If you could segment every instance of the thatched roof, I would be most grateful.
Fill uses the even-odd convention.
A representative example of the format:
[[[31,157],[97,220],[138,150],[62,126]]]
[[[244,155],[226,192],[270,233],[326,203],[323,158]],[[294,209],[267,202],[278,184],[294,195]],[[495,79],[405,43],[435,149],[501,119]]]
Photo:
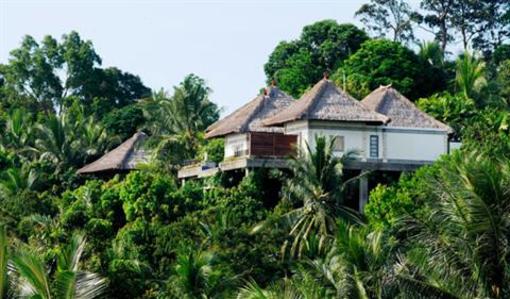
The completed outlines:
[[[130,138],[114,149],[107,153],[97,160],[83,167],[77,171],[80,174],[87,174],[108,171],[119,171],[135,169],[137,164],[142,162],[147,162],[147,156],[144,150],[138,148],[139,144],[148,136],[142,132],[137,132]]]
[[[266,94],[261,94],[226,117],[216,122],[207,128],[205,137],[210,138],[223,136],[232,133],[257,132],[283,132],[281,128],[273,127],[267,127],[262,124],[262,120],[265,118],[270,117],[288,107],[294,100],[278,88],[274,86],[268,88]]]
[[[389,85],[390,86],[381,86],[364,98],[361,102],[363,105],[371,110],[388,116],[392,120],[386,125],[389,127],[422,128],[438,129],[453,132],[450,127],[435,119],[431,116],[420,110],[407,98]]]
[[[297,101],[281,112],[264,120],[264,125],[281,125],[287,122],[299,120],[321,120],[351,122],[378,123],[386,123],[389,119],[385,116],[368,109],[347,93],[335,86],[335,84],[327,79],[322,79]]]

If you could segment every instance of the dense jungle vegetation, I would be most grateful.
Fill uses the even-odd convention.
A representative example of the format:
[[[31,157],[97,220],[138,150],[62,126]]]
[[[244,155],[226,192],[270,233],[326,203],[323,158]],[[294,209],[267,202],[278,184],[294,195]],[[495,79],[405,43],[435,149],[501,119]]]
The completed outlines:
[[[331,156],[331,141],[319,137],[314,154],[291,159],[292,170],[287,173],[269,170],[253,172],[241,179],[225,174],[180,185],[175,172],[185,160],[208,158],[215,161],[223,160],[223,141],[203,139],[203,130],[219,118],[220,108],[209,100],[210,89],[205,80],[191,73],[171,90],[151,91],[138,76],[113,67],[105,68],[91,41],[82,39],[76,31],[58,38],[48,36],[39,41],[27,35],[0,69],[0,297],[49,298],[483,298],[510,298],[510,5],[508,1],[422,0],[418,13],[402,0],[371,0],[356,13],[365,28],[326,19],[304,27],[299,39],[278,43],[264,66],[268,82],[275,80],[282,89],[297,98],[318,81],[327,69],[336,83],[359,100],[381,84],[392,84],[422,109],[455,129],[455,138],[462,141],[461,149],[413,173],[405,173],[397,181],[374,188],[363,215],[344,206],[349,196],[344,190],[349,183],[342,173],[343,160]],[[106,179],[78,176],[75,170],[101,156],[140,129],[148,133],[154,158],[144,169]],[[435,34],[435,41],[417,41],[413,32],[421,27]],[[465,50],[458,56],[458,44]]]

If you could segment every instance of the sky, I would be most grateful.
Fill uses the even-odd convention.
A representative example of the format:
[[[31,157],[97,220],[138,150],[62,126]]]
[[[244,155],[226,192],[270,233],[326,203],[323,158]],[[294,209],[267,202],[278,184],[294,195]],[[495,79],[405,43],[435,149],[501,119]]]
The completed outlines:
[[[210,98],[223,109],[223,114],[229,113],[257,95],[258,91],[266,85],[263,66],[271,52],[280,41],[296,39],[304,26],[324,19],[333,19],[341,23],[361,24],[354,17],[355,12],[366,0],[194,0],[190,1],[178,0],[87,0],[0,0],[0,63],[7,63],[11,49],[18,47],[24,35],[30,35],[39,40],[47,34],[58,37],[73,30],[77,31],[83,39],[91,40],[97,53],[101,56],[103,67],[115,66],[123,70],[140,76],[145,85],[154,90],[165,89],[171,91],[188,73],[193,73],[205,79],[213,91]],[[411,5],[416,6],[419,1],[411,0]]]

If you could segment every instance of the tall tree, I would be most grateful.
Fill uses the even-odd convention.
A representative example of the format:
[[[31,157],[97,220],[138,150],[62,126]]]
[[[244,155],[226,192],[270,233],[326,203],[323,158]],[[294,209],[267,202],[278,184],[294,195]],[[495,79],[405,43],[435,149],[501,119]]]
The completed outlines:
[[[491,54],[497,47],[510,40],[510,3],[506,0],[486,0],[482,1],[474,1],[477,3],[475,24],[476,28],[476,35],[473,39],[473,47],[478,50],[482,51],[486,55]]]
[[[454,8],[455,0],[422,0],[420,4],[421,8],[427,12],[427,14],[419,19],[424,22],[431,28],[431,32],[435,34],[436,40],[438,40],[440,44],[443,53],[446,53],[446,49],[447,45],[453,38],[451,24],[452,20],[452,15]]]
[[[387,37],[387,34],[394,41],[407,43],[414,40],[413,25],[413,13],[408,3],[402,0],[371,0],[369,4],[364,4],[355,14],[356,16],[361,17],[361,21],[369,31],[374,33],[378,37]]]
[[[436,91],[440,91],[444,89],[446,84],[445,75],[441,68],[436,68],[427,61],[422,59],[411,50],[399,43],[386,40],[371,40],[364,43],[359,50],[348,58],[333,76],[333,79],[356,97],[362,98],[379,86],[391,84],[401,92],[412,99],[427,96]]]
[[[355,26],[351,24],[339,24],[333,20],[324,20],[304,27],[299,39],[289,42],[281,42],[270,55],[268,60],[264,67],[268,83],[276,79],[281,88],[295,97],[299,97],[305,90],[320,80],[325,70],[334,70],[340,65],[342,61],[357,50],[364,41],[368,39],[366,33]]]
[[[107,103],[100,106],[107,112],[116,107],[121,107],[131,103],[136,99],[150,94],[150,90],[143,85],[139,77],[121,71],[115,68],[100,69],[101,59],[95,50],[91,41],[84,40],[74,31],[63,36],[60,42],[50,36],[46,36],[39,45],[30,35],[25,37],[20,47],[11,51],[11,56],[8,63],[0,67],[0,74],[3,78],[2,91],[7,93],[14,102],[26,97],[32,99],[46,112],[61,111],[65,105],[74,102],[68,98],[77,99],[86,106],[88,111],[94,108],[92,104],[95,98]]]
[[[202,136],[202,132],[219,118],[219,110],[216,104],[212,103],[209,99],[209,95],[211,90],[206,84],[205,80],[191,73],[185,77],[183,82],[174,87],[174,93],[170,98],[163,92],[154,95],[154,99],[147,105],[149,114],[153,117],[152,129],[156,135],[161,136],[162,140],[161,147],[169,142],[179,144],[184,155],[184,159],[190,159],[194,157],[198,150]]]

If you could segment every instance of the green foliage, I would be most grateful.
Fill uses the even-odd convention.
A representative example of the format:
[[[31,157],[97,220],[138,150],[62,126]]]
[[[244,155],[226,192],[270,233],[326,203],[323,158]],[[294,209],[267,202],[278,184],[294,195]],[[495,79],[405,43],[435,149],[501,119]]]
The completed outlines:
[[[427,177],[428,191],[425,213],[402,220],[402,226],[410,236],[409,241],[416,245],[405,262],[405,267],[402,274],[410,296],[430,294],[429,289],[439,291],[449,297],[453,295],[460,298],[479,297],[504,298],[509,295],[508,274],[509,251],[508,244],[508,224],[507,220],[510,202],[508,189],[510,176],[508,160],[489,158],[474,152],[462,154],[458,152],[452,155],[452,163],[445,165]]]
[[[158,147],[156,150],[160,158],[169,160],[170,164],[175,165],[180,165],[184,160],[194,158],[203,142],[203,131],[219,118],[219,110],[216,104],[212,103],[209,99],[209,95],[211,90],[206,84],[205,80],[191,73],[185,77],[183,82],[174,87],[174,94],[169,98],[166,93],[162,91],[155,94],[151,100],[146,103],[146,109],[152,121],[151,125],[151,129],[157,137]],[[167,155],[168,151],[171,155]]]
[[[5,79],[3,87],[11,103],[29,108],[35,105],[22,103],[19,97],[35,104],[36,109],[48,113],[54,111],[56,107],[61,110],[69,101],[68,97],[74,97],[89,110],[95,98],[107,103],[100,105],[102,110],[91,111],[87,110],[88,114],[95,112],[100,116],[113,108],[120,107],[133,103],[134,100],[148,95],[150,90],[143,85],[139,77],[123,72],[116,68],[100,69],[101,59],[95,50],[91,41],[82,40],[78,33],[74,31],[63,36],[60,42],[50,36],[45,36],[40,45],[30,35],[24,38],[20,47],[11,51],[11,57],[8,64],[3,67],[0,71]]]
[[[268,82],[276,80],[281,89],[287,92],[291,95],[297,98],[306,90],[321,79],[325,71],[334,70],[339,66],[342,61],[357,50],[364,41],[368,39],[365,32],[350,24],[339,24],[335,21],[331,20],[324,20],[304,27],[299,39],[291,42],[281,42],[270,55],[268,61],[264,67]]]
[[[7,235],[5,227],[2,225],[0,225],[0,297],[3,298],[7,297],[8,285],[8,255],[9,257],[8,246]]]
[[[500,63],[498,69],[497,82],[501,89],[501,95],[505,100],[507,105],[510,106],[510,58]]]
[[[131,105],[109,112],[102,120],[106,129],[110,134],[118,136],[120,140],[125,140],[132,136],[135,133],[142,127],[146,120],[143,114],[143,109],[138,106],[134,105]]]
[[[427,166],[419,169],[413,174],[403,174],[397,183],[389,186],[379,185],[370,192],[370,198],[364,210],[365,215],[371,225],[378,228],[383,228],[394,227],[400,218],[407,216],[419,214],[422,208],[424,200],[427,198],[428,191],[423,181],[424,178],[437,170],[438,166]],[[446,164],[448,160],[446,157],[438,163]]]
[[[220,138],[209,140],[208,140],[205,145],[202,146],[200,150],[200,159],[203,160],[211,161],[217,163],[221,163],[224,159],[224,140]],[[204,158],[207,156],[207,159]]]
[[[348,92],[355,94],[360,98],[366,96],[369,91],[373,90],[381,85],[386,85],[390,84],[395,88],[407,96],[412,99],[429,95],[435,91],[439,91],[445,88],[444,76],[440,69],[436,69],[427,62],[421,59],[414,52],[398,43],[385,40],[371,40],[362,44],[360,49],[343,62],[341,66],[332,77],[338,85],[346,88]],[[361,94],[356,88],[365,86],[367,87],[366,93]],[[344,85],[344,76],[347,83]]]
[[[463,147],[472,151],[479,151],[497,157],[503,157],[510,158],[510,112],[504,110],[500,111],[493,108],[486,108],[480,112],[469,121],[469,125],[465,130],[463,136]]]
[[[435,94],[427,98],[422,98],[417,101],[417,106],[423,111],[440,121],[449,125],[453,129],[456,134],[461,134],[467,125],[468,120],[476,114],[476,108],[475,103],[472,99],[467,98],[463,95],[453,95],[449,93],[441,93],[439,94]]]
[[[457,86],[462,94],[467,98],[473,97],[477,91],[478,93],[482,87],[487,84],[485,77],[485,63],[479,59],[478,59],[466,51],[463,56],[459,57],[456,62],[456,66],[457,74],[455,79]],[[482,103],[478,103],[480,107]]]

